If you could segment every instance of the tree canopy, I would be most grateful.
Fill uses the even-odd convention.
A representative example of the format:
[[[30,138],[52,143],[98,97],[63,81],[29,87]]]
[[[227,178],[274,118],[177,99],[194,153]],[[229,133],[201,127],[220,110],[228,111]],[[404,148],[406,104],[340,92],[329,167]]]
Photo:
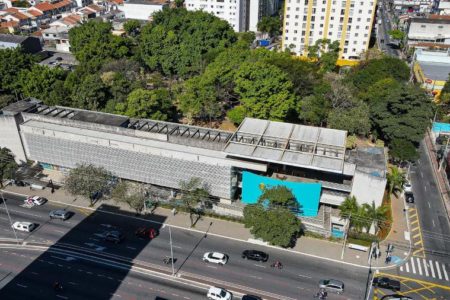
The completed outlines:
[[[14,157],[12,153],[8,148],[4,148],[0,147],[0,187],[3,187],[3,180],[10,179],[14,179],[14,175],[18,168],[18,166],[14,159]]]
[[[144,89],[136,89],[129,94],[126,101],[122,103],[118,103],[116,106],[116,113],[122,114],[134,118],[146,118],[158,120],[168,120],[171,114],[172,104],[169,91],[165,89],[146,90]]]
[[[21,48],[16,48],[12,49],[8,48],[6,49],[0,49],[0,90],[11,93],[16,92],[20,90],[18,77],[21,72],[26,70],[30,70],[36,60],[29,54],[24,53]]]
[[[276,16],[263,16],[257,25],[257,30],[260,32],[267,33],[270,37],[274,37],[280,35],[281,27],[282,26],[280,17]]]

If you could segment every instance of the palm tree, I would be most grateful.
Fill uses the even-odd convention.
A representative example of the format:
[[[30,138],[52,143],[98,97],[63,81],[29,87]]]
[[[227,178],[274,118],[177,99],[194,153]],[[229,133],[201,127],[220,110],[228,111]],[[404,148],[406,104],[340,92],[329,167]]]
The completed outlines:
[[[347,197],[346,198],[339,207],[340,211],[340,216],[341,218],[349,220],[350,223],[349,226],[357,231],[361,231],[365,224],[364,221],[365,220],[364,215],[364,211],[360,205],[359,205],[355,196]]]
[[[390,195],[394,193],[394,195],[397,191],[400,192],[403,190],[404,185],[407,181],[404,174],[398,167],[394,166],[393,166],[391,167],[390,168],[391,172],[387,174],[387,183],[389,194]]]
[[[366,203],[362,205],[367,222],[365,225],[367,232],[368,233],[373,223],[375,223],[375,235],[384,225],[385,227],[385,222],[387,218],[386,213],[388,210],[388,206],[382,205],[378,207],[375,206],[375,202],[373,201],[371,205]]]

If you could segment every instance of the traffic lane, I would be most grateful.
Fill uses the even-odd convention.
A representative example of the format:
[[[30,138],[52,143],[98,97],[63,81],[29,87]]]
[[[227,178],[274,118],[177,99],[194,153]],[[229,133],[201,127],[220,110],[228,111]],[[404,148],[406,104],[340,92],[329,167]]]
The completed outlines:
[[[0,291],[0,299],[53,299],[57,298],[66,299],[108,299],[115,298],[138,299],[146,299],[150,296],[170,297],[170,299],[203,299],[206,293],[206,288],[186,285],[161,278],[132,272],[79,259],[67,261],[64,255],[48,253],[44,253],[31,265],[26,268]],[[57,292],[53,291],[53,284],[56,280],[63,284],[63,292]]]
[[[413,190],[416,199],[415,204],[419,212],[419,216],[423,233],[423,238],[425,242],[425,248],[433,249],[441,252],[450,253],[450,242],[445,238],[449,233],[449,227],[448,220],[445,215],[445,211],[437,184],[433,173],[433,169],[427,155],[426,155],[423,143],[422,143],[419,149],[420,153],[420,159],[416,165],[411,168],[412,171],[411,175]]]

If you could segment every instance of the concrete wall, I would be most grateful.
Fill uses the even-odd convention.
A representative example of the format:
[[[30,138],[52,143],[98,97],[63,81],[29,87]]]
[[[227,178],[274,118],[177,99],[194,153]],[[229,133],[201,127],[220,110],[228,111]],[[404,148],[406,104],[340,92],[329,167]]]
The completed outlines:
[[[20,114],[15,116],[10,116],[0,115],[0,147],[5,147],[9,149],[14,153],[16,162],[20,164],[21,163],[26,162],[26,158],[21,139],[18,130],[18,124],[21,118]]]
[[[125,2],[122,6],[118,6],[119,10],[123,11],[126,19],[149,20],[152,14],[158,11],[161,11],[165,5],[160,5],[138,4]]]
[[[369,175],[369,174],[361,172],[357,170],[353,179],[352,190],[351,195],[356,197],[359,204],[365,203],[370,204],[374,201],[377,207],[381,205],[387,181],[386,178],[383,178]]]

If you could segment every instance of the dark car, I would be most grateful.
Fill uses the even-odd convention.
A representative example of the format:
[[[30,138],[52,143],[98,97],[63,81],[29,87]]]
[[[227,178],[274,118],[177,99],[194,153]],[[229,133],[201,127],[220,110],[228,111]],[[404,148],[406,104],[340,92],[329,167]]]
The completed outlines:
[[[405,192],[404,197],[405,195],[405,201],[408,203],[414,203],[414,194],[411,192]]]
[[[60,219],[64,221],[71,217],[71,216],[73,213],[69,211],[62,209],[64,210],[54,210],[49,213],[50,220],[51,219]]]
[[[268,254],[265,253],[265,252],[254,250],[244,250],[242,254],[242,258],[247,259],[258,261],[266,262],[269,258]]]
[[[373,280],[373,286],[392,290],[396,291],[400,291],[400,283],[398,280],[394,280],[387,277],[375,277]]]
[[[149,227],[141,227],[136,230],[135,233],[136,236],[142,238],[147,238],[152,239],[159,235],[159,233],[157,229]]]
[[[240,299],[245,300],[262,300],[262,298],[258,296],[252,295],[245,295]]]
[[[103,239],[107,241],[116,243],[117,244],[124,240],[124,236],[121,232],[117,231],[108,231],[103,234]]]

